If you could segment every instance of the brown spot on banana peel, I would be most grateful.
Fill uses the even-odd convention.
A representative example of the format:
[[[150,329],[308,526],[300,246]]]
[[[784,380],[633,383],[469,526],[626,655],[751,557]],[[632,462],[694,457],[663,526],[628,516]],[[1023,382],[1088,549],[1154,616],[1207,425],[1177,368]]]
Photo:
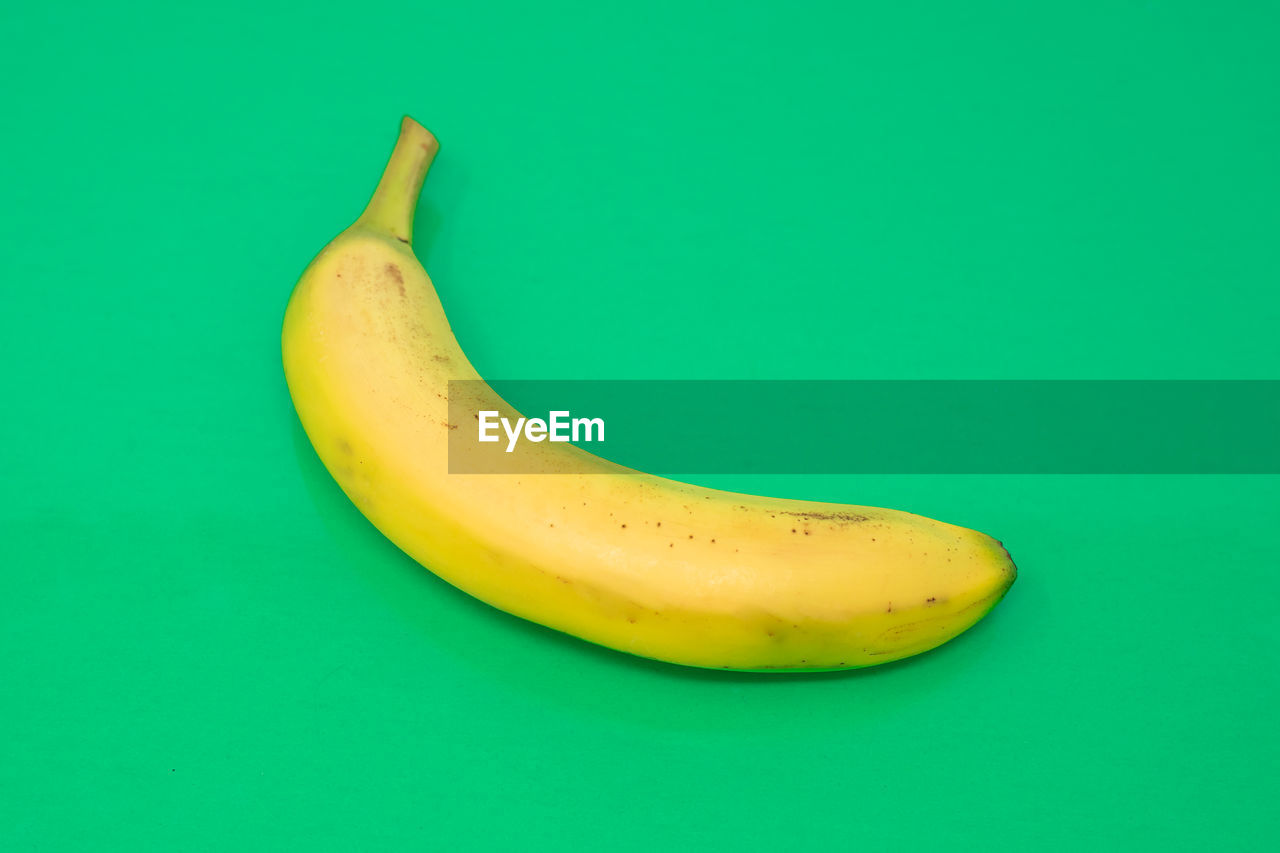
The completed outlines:
[[[403,281],[403,279],[398,268],[388,263],[387,268],[387,273],[391,276],[395,283],[400,297],[404,299],[408,296]]]
[[[798,518],[819,521],[839,521],[851,523],[858,523],[868,521],[868,516],[849,512],[781,511],[781,514]]]
[[[954,613],[941,616],[917,620],[892,627],[883,632],[863,649],[868,656],[877,656],[901,652],[911,647],[913,635],[919,634],[923,628],[943,623],[977,622],[977,618],[971,618],[974,610],[979,610],[978,619],[989,610],[1007,593],[1007,587],[998,593],[976,601]],[[937,645],[954,638],[955,634],[950,634],[944,639],[938,640]]]

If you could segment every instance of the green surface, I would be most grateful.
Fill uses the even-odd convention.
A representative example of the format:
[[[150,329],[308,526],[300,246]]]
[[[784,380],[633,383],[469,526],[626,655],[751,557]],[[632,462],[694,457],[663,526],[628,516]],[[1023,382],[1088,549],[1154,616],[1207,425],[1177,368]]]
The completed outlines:
[[[1278,378],[1280,19],[1273,4],[1165,2],[813,4],[288,4],[7,5],[1,13],[3,245],[0,609],[0,847],[7,850],[718,849],[1264,849],[1275,843],[1279,477],[716,477],[702,481],[744,490],[901,507],[978,528],[1005,540],[1022,571],[1009,597],[971,632],[928,656],[857,674],[781,677],[703,673],[627,658],[518,621],[465,598],[402,556],[351,508],[317,463],[296,423],[279,368],[278,328],[289,290],[306,263],[367,201],[405,111],[427,124],[444,144],[419,210],[419,244],[463,345],[482,373],[518,378]]]

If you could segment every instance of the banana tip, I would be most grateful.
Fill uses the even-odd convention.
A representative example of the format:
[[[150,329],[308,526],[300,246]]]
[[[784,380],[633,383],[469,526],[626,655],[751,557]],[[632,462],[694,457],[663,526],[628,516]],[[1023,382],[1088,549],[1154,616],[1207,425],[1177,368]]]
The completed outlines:
[[[439,143],[434,134],[406,113],[402,119],[400,134],[402,138],[409,139],[421,145],[424,149],[433,154],[440,148]]]

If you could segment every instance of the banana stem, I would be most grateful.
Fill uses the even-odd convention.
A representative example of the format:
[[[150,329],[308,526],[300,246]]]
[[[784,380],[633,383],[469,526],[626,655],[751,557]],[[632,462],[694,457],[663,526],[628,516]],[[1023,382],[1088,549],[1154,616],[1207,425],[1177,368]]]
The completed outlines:
[[[406,115],[402,122],[399,138],[372,198],[356,224],[387,232],[403,242],[412,243],[414,212],[425,176],[439,148],[436,138],[428,130]]]

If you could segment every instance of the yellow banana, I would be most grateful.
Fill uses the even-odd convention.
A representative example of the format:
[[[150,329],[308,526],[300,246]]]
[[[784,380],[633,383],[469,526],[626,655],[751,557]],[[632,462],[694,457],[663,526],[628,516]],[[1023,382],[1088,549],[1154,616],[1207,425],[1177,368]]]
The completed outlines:
[[[423,180],[439,145],[431,134],[407,116],[390,160],[367,210],[316,257],[296,285],[284,317],[282,344],[285,375],[298,415],[318,455],[346,494],[376,527],[409,555],[463,591],[510,613],[623,652],[686,665],[736,670],[801,671],[844,669],[883,663],[928,650],[969,628],[1000,601],[1017,573],[1001,543],[975,531],[895,510],[767,498],[715,491],[614,467],[615,474],[448,474],[449,380],[480,380],[453,336],[436,292],[411,249],[413,213]],[[572,444],[539,444],[537,450],[554,464],[558,453],[591,458]]]

